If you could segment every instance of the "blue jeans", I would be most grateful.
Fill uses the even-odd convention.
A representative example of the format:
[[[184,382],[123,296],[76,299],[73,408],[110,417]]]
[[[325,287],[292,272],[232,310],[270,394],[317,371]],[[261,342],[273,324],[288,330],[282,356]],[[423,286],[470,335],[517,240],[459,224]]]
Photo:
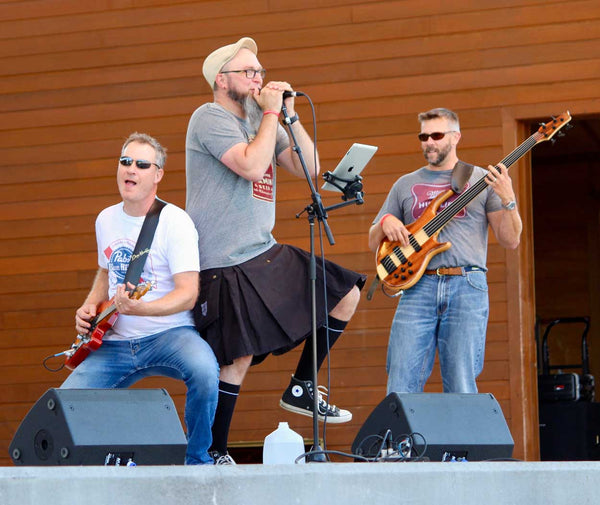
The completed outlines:
[[[207,453],[212,441],[211,428],[214,418],[218,397],[219,370],[215,356],[210,348],[193,327],[186,326],[174,328],[151,336],[125,341],[117,341],[105,340],[99,349],[89,355],[70,375],[60,388],[82,389],[89,388],[126,388],[145,377],[160,375],[184,381],[187,388],[185,411],[185,420],[188,442],[185,464],[213,464],[213,460]]]
[[[436,347],[438,352],[444,392],[477,393],[476,379],[483,367],[486,332],[489,308],[486,274],[481,269],[454,276],[424,275],[415,286],[405,291],[400,300],[391,326],[387,361],[388,381],[387,388],[388,394],[392,392],[421,392],[433,369]]]

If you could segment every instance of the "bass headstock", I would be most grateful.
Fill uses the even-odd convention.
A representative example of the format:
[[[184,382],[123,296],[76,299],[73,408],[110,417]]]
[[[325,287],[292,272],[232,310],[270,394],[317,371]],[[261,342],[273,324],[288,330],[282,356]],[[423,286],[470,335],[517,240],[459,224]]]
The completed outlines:
[[[538,143],[550,140],[564,127],[572,120],[571,116],[568,110],[557,117],[552,117],[552,120],[548,123],[542,123],[537,131],[534,135],[537,144]]]

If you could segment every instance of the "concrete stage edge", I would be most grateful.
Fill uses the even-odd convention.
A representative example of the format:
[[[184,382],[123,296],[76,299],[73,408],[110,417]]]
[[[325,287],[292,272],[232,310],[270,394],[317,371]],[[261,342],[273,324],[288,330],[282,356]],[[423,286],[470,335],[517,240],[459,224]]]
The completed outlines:
[[[470,462],[464,463],[322,463],[271,466],[255,465],[185,467],[181,466],[113,467],[72,466],[58,467],[0,467],[0,505],[47,505],[82,503],[89,505],[121,504],[126,505],[176,504],[181,505],[271,505],[280,504],[372,505],[386,503],[419,504],[456,503],[463,505],[505,505],[510,504],[545,505],[600,504],[600,462]]]

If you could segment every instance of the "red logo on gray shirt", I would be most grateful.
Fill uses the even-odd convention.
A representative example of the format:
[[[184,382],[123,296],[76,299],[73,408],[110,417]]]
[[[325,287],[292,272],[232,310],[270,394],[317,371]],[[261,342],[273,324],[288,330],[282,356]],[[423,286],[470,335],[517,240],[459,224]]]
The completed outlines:
[[[252,187],[252,196],[257,199],[269,202],[274,202],[273,193],[273,168],[272,164],[271,164],[261,180],[257,182],[253,182]]]
[[[417,220],[432,201],[441,194],[451,189],[451,184],[432,184],[420,183],[414,185],[411,190],[413,197],[413,205],[412,209],[413,219]],[[460,195],[454,194],[440,206],[438,212],[442,210],[452,203]],[[459,218],[465,217],[466,213],[466,208],[464,208],[454,217]],[[464,188],[463,192],[467,190],[469,183]]]

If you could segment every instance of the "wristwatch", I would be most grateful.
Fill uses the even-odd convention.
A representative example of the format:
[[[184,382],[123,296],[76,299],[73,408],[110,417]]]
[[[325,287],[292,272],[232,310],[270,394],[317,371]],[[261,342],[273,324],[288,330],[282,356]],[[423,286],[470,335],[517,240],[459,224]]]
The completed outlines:
[[[299,120],[299,117],[297,113],[295,113],[295,115],[289,118],[289,123],[290,125],[294,123]]]
[[[506,203],[507,204],[502,204],[503,208],[507,210],[513,210],[515,209],[517,204],[515,200],[513,200]]]

